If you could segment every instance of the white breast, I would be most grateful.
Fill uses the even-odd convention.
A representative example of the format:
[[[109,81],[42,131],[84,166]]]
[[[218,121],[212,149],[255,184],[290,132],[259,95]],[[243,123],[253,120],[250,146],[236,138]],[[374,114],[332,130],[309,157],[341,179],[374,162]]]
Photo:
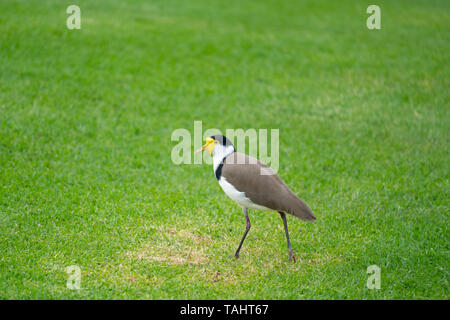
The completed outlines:
[[[251,209],[255,209],[265,211],[271,210],[269,208],[255,204],[251,200],[246,197],[244,192],[239,191],[232,185],[222,176],[219,181],[219,184],[224,191],[230,198],[241,206],[244,207]]]

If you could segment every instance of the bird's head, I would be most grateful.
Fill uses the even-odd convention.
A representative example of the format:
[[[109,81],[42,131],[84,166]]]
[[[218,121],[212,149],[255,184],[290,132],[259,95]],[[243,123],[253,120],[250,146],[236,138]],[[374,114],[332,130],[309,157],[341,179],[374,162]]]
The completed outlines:
[[[234,152],[235,150],[233,145],[229,139],[222,135],[214,135],[207,138],[206,141],[205,145],[204,145],[199,149],[195,152],[200,152],[205,150],[206,149],[207,149],[209,154],[228,154]]]

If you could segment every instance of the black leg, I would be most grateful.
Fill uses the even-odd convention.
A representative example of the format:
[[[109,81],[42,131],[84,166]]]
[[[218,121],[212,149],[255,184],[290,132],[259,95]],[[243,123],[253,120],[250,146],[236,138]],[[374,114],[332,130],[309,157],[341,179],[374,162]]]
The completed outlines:
[[[248,214],[248,210],[247,208],[243,208],[244,214],[245,212],[246,224],[246,228],[242,238],[235,254],[235,258],[239,258],[239,253],[243,243],[251,227],[251,226]]]
[[[293,254],[293,250],[290,241],[287,224],[286,215],[285,213],[281,212],[279,212],[284,224],[285,232],[287,240],[289,253],[289,262],[293,261],[296,262],[295,256]]]

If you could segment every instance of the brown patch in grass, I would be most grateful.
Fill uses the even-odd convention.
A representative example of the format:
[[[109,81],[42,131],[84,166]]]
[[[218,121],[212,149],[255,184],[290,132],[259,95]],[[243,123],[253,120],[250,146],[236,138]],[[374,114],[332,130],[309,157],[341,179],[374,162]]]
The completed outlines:
[[[166,231],[166,234],[172,235],[178,238],[182,238],[193,241],[194,243],[199,244],[212,242],[209,236],[196,234],[191,232],[187,230],[182,230],[170,229]]]
[[[135,252],[131,252],[127,253],[127,256],[143,260],[153,261],[172,265],[187,264],[196,265],[208,263],[208,256],[205,252],[205,248],[204,244],[212,241],[209,237],[196,234],[186,230],[168,229],[170,230],[159,230],[161,235],[158,242],[154,245],[147,244],[142,248]]]

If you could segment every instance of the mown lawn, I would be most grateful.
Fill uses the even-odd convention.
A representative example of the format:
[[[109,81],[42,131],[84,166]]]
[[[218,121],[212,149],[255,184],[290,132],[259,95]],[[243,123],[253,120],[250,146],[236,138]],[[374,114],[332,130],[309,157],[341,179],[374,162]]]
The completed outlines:
[[[175,1],[171,0],[33,1],[0,1],[0,298],[5,299],[324,299],[449,299],[449,173],[450,1],[288,1],[266,0]],[[313,224],[287,217],[297,263],[289,265],[282,221],[277,213],[250,211],[252,226],[238,261],[232,257],[246,225],[241,209],[223,194],[209,165],[175,165],[171,160],[171,133],[179,127],[193,132],[194,120],[202,121],[204,128],[280,129],[280,175],[315,211],[318,220]],[[66,29],[66,7],[77,3],[81,9],[81,30]],[[377,3],[381,9],[381,30],[366,29],[366,7]],[[68,290],[66,267],[74,264],[81,268],[81,290]],[[381,267],[381,290],[369,290],[366,286],[368,265]]]

